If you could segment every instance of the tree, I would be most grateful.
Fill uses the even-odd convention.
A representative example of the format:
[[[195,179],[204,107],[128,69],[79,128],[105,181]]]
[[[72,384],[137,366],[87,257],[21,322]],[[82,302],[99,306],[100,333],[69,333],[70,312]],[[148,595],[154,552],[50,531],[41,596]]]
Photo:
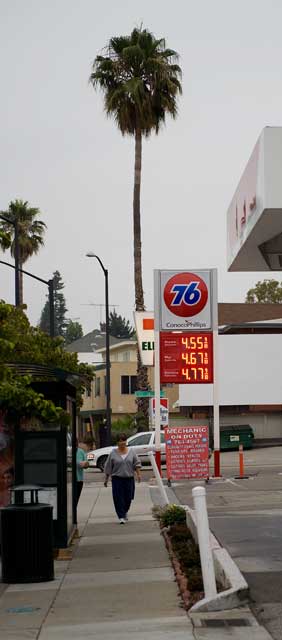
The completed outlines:
[[[79,338],[83,337],[83,331],[82,326],[79,322],[75,321],[69,320],[66,327],[65,334],[65,342],[66,344],[70,344],[76,340],[80,339]]]
[[[65,298],[62,292],[64,285],[61,275],[59,271],[55,271],[53,274],[54,300],[54,314],[55,336],[60,336],[65,338],[65,335],[67,324],[66,314],[67,310]],[[42,331],[49,334],[50,319],[49,299],[47,295],[47,299],[42,311],[41,316],[39,323],[39,326]]]
[[[77,353],[67,353],[62,346],[60,338],[51,338],[39,329],[31,326],[23,310],[7,304],[0,300],[0,413],[5,414],[8,419],[23,420],[32,416],[37,417],[41,420],[48,422],[68,420],[64,410],[45,398],[42,394],[32,390],[30,376],[17,375],[17,370],[12,367],[12,363],[23,364],[41,364],[79,374],[80,378],[77,394],[78,404],[82,404],[82,395],[93,376],[93,368],[84,364],[78,364]]]
[[[177,63],[178,55],[174,50],[168,49],[164,38],[156,39],[154,35],[141,27],[134,29],[130,35],[111,38],[108,45],[105,56],[99,55],[94,60],[90,81],[94,88],[99,87],[104,95],[104,103],[106,114],[114,119],[122,135],[135,136],[135,154],[133,208],[134,254],[135,309],[141,311],[145,310],[142,276],[141,236],[140,203],[142,148],[142,137],[149,137],[152,132],[158,133],[161,126],[165,121],[166,114],[170,114],[174,119],[177,114],[177,98],[182,90],[180,81],[181,77],[181,70]],[[138,351],[138,388],[148,388],[147,368],[141,366],[140,355]],[[139,407],[148,412],[148,404],[140,403]]]
[[[257,282],[254,288],[251,289],[247,292],[245,302],[248,303],[282,303],[282,283],[280,283],[276,280],[272,279],[265,279],[265,280]]]
[[[133,337],[135,333],[135,331],[130,324],[130,322],[120,315],[117,314],[115,310],[109,314],[109,321],[110,335],[119,338],[125,339],[129,339]],[[100,323],[100,327],[101,331],[105,332],[106,328],[106,323]]]
[[[10,249],[11,255],[15,258],[15,229],[12,221],[16,219],[18,223],[19,253],[19,266],[21,270],[24,264],[33,254],[37,254],[41,246],[44,246],[44,235],[46,226],[44,222],[36,218],[40,213],[39,209],[35,207],[30,207],[28,201],[16,200],[10,202],[8,210],[0,212],[7,218],[11,220],[11,223],[5,221],[0,219],[0,246],[3,251]],[[20,271],[19,276],[19,296],[20,304],[23,304],[23,275]]]

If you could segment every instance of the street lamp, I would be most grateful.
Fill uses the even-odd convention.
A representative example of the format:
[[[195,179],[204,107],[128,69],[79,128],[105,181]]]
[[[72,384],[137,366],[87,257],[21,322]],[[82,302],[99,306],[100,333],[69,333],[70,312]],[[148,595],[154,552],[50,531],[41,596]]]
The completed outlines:
[[[86,253],[86,257],[96,258],[98,261],[103,271],[105,278],[105,303],[106,325],[106,420],[107,422],[106,427],[107,441],[107,445],[111,445],[111,411],[110,388],[110,362],[109,321],[109,311],[108,288],[108,270],[104,266],[99,256],[91,252]]]

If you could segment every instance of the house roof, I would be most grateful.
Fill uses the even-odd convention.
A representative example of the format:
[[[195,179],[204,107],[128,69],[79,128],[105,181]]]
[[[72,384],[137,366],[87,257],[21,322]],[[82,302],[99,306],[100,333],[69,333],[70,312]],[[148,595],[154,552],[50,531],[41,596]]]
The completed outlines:
[[[86,353],[96,352],[105,346],[105,333],[97,329],[95,329],[87,334],[81,338],[73,342],[65,347],[67,352]],[[110,336],[110,346],[116,343],[123,342],[123,340]]]
[[[258,322],[282,319],[282,304],[254,303],[253,304],[247,303],[218,303],[218,322],[219,326],[231,324],[234,325],[249,322]]]
[[[117,349],[121,347],[125,347],[137,345],[137,341],[134,339],[119,339],[118,341],[110,345],[111,350],[113,350]],[[97,350],[100,353],[104,352],[106,349],[106,347],[104,346]]]

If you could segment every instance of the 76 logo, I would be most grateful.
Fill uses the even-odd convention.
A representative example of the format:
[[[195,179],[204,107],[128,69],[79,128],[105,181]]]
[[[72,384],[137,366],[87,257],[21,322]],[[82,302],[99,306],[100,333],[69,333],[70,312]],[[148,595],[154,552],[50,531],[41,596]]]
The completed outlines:
[[[176,294],[175,295],[172,301],[172,306],[178,306],[183,302],[187,305],[194,305],[198,303],[201,298],[201,292],[199,288],[199,282],[193,280],[189,285],[181,284],[176,284],[172,287],[171,292]]]
[[[182,317],[188,318],[197,315],[203,310],[207,303],[208,297],[208,289],[206,283],[199,275],[188,272],[181,272],[174,275],[166,282],[163,293],[164,301],[167,308],[172,314]]]

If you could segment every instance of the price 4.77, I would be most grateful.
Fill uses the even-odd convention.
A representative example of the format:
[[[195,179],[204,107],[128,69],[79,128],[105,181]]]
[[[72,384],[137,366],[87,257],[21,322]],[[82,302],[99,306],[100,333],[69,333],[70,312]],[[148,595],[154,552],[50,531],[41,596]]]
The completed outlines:
[[[194,382],[198,380],[201,381],[209,381],[209,372],[208,368],[204,367],[192,367],[183,369],[182,370],[182,376],[184,376],[187,381],[192,381]]]

